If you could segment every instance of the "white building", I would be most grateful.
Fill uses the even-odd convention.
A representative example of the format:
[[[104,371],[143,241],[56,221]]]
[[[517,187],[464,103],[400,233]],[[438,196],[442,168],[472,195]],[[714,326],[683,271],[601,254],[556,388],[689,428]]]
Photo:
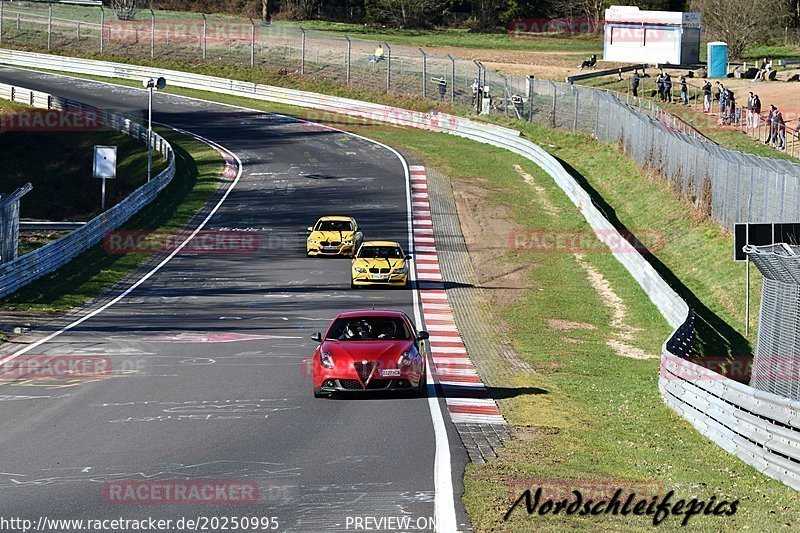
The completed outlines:
[[[701,13],[693,13],[658,11],[643,11],[635,6],[612,6],[605,11],[604,60],[621,62],[646,63],[695,64],[699,62],[701,27]]]

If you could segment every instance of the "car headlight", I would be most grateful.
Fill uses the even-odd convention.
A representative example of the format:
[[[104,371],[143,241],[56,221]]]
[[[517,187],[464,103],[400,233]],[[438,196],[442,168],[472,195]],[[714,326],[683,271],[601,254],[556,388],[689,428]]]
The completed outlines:
[[[413,354],[411,351],[405,351],[401,356],[398,361],[398,366],[411,366],[412,362]]]
[[[360,267],[354,267],[354,270],[358,273],[365,273],[368,271],[364,268]]]
[[[311,239],[308,239],[308,243],[312,245],[315,245],[320,244],[316,241]]]
[[[403,266],[403,267],[395,269],[392,273],[400,275],[405,274],[408,272],[408,268],[407,266]]]
[[[326,368],[332,369],[334,367],[334,363],[332,357],[329,353],[325,351],[320,351],[320,361],[322,366]]]

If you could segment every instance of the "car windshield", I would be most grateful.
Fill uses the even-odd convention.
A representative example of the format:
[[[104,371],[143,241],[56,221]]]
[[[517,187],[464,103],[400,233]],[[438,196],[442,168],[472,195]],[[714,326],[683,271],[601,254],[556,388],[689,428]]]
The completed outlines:
[[[336,320],[329,330],[326,338],[332,340],[357,341],[384,340],[410,340],[411,336],[407,326],[402,318],[386,317],[368,317],[341,318]]]
[[[329,220],[325,221],[321,221],[317,224],[316,231],[353,231],[353,224],[349,221],[344,221]]]
[[[403,258],[404,256],[402,249],[398,247],[388,246],[363,246],[358,255],[359,258]]]

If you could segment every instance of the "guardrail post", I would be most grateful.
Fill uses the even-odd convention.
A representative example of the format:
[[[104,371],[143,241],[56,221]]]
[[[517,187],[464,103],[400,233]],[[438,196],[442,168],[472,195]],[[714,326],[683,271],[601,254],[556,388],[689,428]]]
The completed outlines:
[[[346,66],[346,83],[349,84],[351,80],[351,63],[352,45],[352,41],[348,36],[344,36],[347,41]]]
[[[256,26],[254,21],[251,17],[250,21],[251,23],[251,43],[250,60],[250,64],[251,68],[255,68],[255,54],[256,32]]]
[[[156,23],[156,19],[154,11],[150,8],[151,20],[151,48],[150,53],[151,59],[155,58],[155,45]]]
[[[422,48],[418,48],[422,56],[423,65],[422,72],[422,92],[423,98],[427,98],[427,54]]]
[[[451,55],[447,55],[451,62],[451,102],[454,106],[455,102],[455,86],[456,64],[455,59]]]
[[[575,92],[575,108],[574,117],[573,128],[573,132],[577,131],[578,120],[579,100],[579,93],[577,89],[573,89]]]
[[[392,59],[391,48],[387,43],[383,43],[387,50],[387,86],[386,90],[389,91],[391,87],[391,63]]]
[[[48,3],[48,25],[47,48],[49,52],[51,50],[52,36],[52,3]]]
[[[204,62],[207,58],[207,18],[206,14],[201,14],[203,20],[202,37],[201,35],[202,43],[201,41],[202,57]]]
[[[78,45],[80,45],[81,33],[81,23],[79,22],[77,22],[76,27],[76,37]]]
[[[101,6],[101,11],[100,34],[100,54],[104,53],[104,42],[105,20],[105,12],[103,7]]]

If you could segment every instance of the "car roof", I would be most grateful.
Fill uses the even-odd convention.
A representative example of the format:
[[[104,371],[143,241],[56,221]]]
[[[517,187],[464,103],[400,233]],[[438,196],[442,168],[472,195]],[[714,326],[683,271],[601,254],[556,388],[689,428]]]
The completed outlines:
[[[401,247],[401,246],[398,242],[388,241],[367,241],[362,244],[362,246],[366,247],[367,246],[386,246]]]
[[[323,216],[318,221],[352,221],[356,220],[352,217],[342,216]]]
[[[395,310],[379,309],[363,309],[359,310],[353,310],[340,313],[336,318],[349,318],[372,317],[391,317],[402,318],[406,315],[404,312]]]

